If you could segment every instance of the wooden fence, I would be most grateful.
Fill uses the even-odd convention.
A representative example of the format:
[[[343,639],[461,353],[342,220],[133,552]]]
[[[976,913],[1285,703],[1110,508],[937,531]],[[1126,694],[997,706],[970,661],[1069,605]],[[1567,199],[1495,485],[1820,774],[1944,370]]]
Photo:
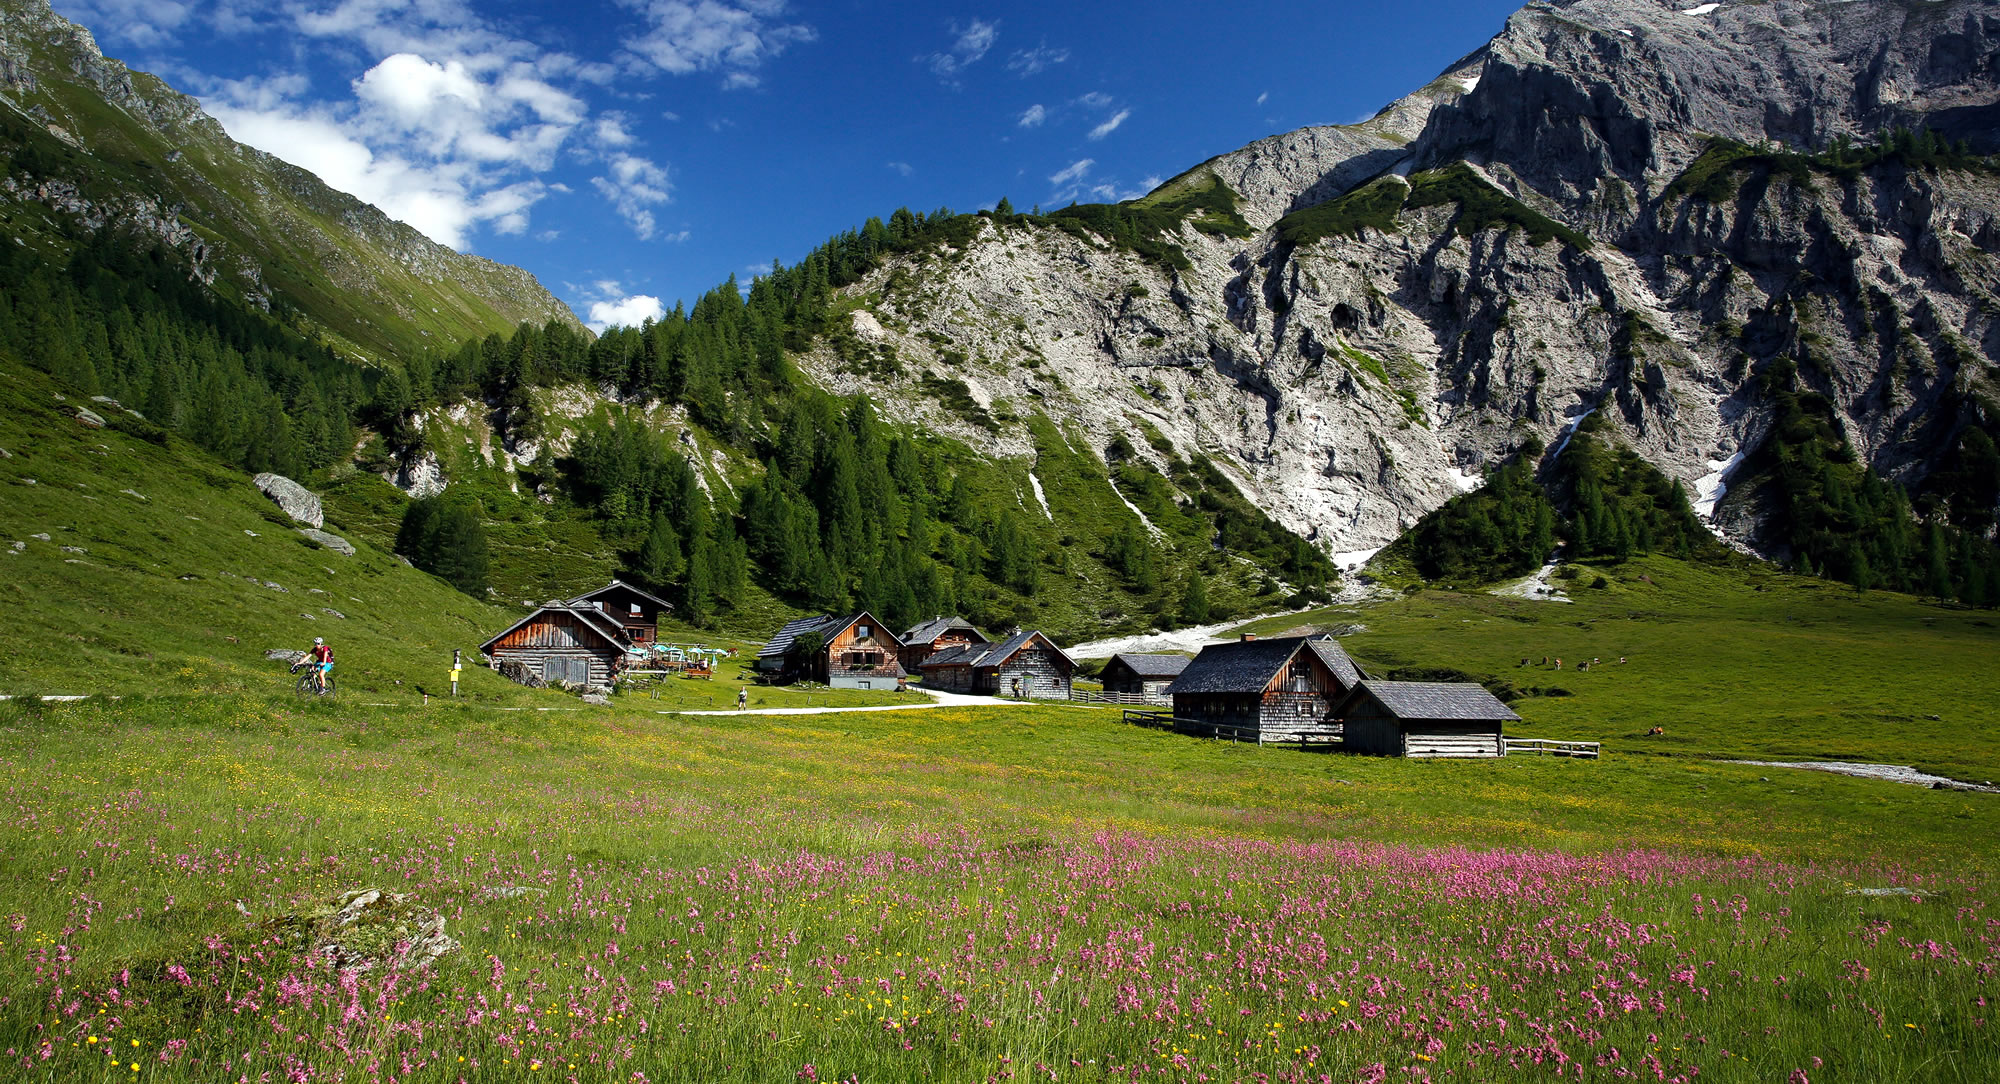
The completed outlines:
[[[1077,690],[1073,689],[1070,698],[1072,702],[1079,703],[1117,705],[1169,705],[1172,700],[1163,696],[1151,696],[1141,693]]]
[[[1178,718],[1170,712],[1126,709],[1121,715],[1127,724],[1232,742],[1253,742],[1259,745],[1297,745],[1302,749],[1312,745],[1340,747],[1343,733],[1338,729],[1299,731],[1281,736],[1268,736],[1258,727],[1238,726]]]
[[[1599,758],[1601,742],[1592,741],[1562,741],[1558,740],[1503,737],[1505,755],[1546,755],[1595,759]]]

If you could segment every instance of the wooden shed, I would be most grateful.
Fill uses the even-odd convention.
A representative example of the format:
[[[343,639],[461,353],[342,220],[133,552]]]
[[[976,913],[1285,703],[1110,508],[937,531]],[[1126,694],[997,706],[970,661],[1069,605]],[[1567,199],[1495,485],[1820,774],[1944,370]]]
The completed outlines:
[[[938,616],[907,631],[899,637],[903,645],[899,659],[907,672],[917,672],[925,660],[935,653],[955,647],[989,644],[991,640],[971,623],[962,618]]]
[[[1502,727],[1507,722],[1519,721],[1519,716],[1485,688],[1478,684],[1362,681],[1334,709],[1343,726],[1343,745],[1350,751],[1374,755],[1433,758],[1446,757],[1498,757],[1506,755]]]
[[[1166,691],[1192,660],[1188,656],[1121,653],[1112,657],[1104,666],[1101,676],[1104,692],[1142,696],[1158,703],[1170,703]]]
[[[534,679],[551,683],[564,682],[580,685],[608,685],[626,665],[643,657],[657,638],[658,617],[672,611],[672,605],[634,586],[615,580],[602,588],[566,599],[551,601],[480,646],[491,667],[518,680]]]
[[[1256,740],[1278,740],[1331,729],[1335,704],[1364,677],[1339,644],[1330,638],[1289,637],[1262,639],[1247,635],[1237,642],[1205,646],[1168,688],[1175,719],[1209,729],[1209,733]]]
[[[957,693],[999,695],[1025,699],[1070,699],[1076,662],[1039,630],[1018,631],[1000,644],[974,644],[942,650],[928,657],[922,668],[926,687]]]
[[[758,653],[756,668],[785,681],[814,681],[836,688],[859,689],[894,689],[907,673],[899,661],[903,643],[866,612],[840,616],[820,615],[791,621],[781,628]]]

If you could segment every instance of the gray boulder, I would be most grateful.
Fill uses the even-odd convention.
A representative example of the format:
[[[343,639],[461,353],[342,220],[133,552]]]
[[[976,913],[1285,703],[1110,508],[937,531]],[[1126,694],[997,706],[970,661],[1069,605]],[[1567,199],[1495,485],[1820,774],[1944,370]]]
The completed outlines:
[[[317,544],[327,549],[346,556],[353,556],[356,552],[355,547],[342,537],[316,528],[301,528],[300,533]]]
[[[595,693],[587,693],[582,695],[580,699],[584,703],[599,706],[610,706],[611,701],[607,696]]]
[[[81,424],[94,429],[102,429],[106,423],[104,418],[91,410],[77,406],[74,410],[75,420]]]
[[[318,496],[291,479],[265,471],[253,477],[253,484],[283,510],[293,520],[312,528],[324,527],[323,510]]]
[[[305,656],[305,652],[297,649],[271,649],[264,652],[267,660],[283,662],[289,664],[294,663]]]

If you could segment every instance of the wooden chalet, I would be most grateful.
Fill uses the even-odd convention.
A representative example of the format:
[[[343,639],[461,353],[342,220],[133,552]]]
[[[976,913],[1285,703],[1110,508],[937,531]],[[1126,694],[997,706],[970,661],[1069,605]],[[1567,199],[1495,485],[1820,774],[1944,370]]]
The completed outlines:
[[[1363,681],[1353,688],[1334,710],[1344,727],[1343,744],[1348,751],[1374,755],[1432,758],[1453,757],[1504,757],[1503,724],[1521,718],[1479,684]]]
[[[1173,717],[1182,724],[1208,728],[1208,733],[1250,740],[1277,740],[1330,730],[1336,717],[1333,707],[1365,677],[1336,641],[1330,638],[1288,637],[1264,639],[1245,634],[1240,641],[1205,646],[1166,690],[1173,702]]]
[[[907,671],[917,672],[925,660],[934,653],[956,647],[984,644],[991,642],[977,627],[962,618],[938,616],[905,632],[900,638],[903,643],[900,660]]]
[[[1017,632],[999,644],[981,643],[954,647],[931,654],[921,666],[926,687],[955,693],[1000,695],[1023,699],[1070,699],[1076,663],[1042,632],[1030,630]]]
[[[1100,676],[1105,693],[1137,695],[1162,703],[1170,702],[1165,692],[1192,661],[1188,656],[1121,653],[1113,656],[1105,665]]]
[[[792,621],[783,626],[758,653],[756,668],[784,682],[811,681],[837,688],[858,689],[894,689],[908,674],[899,661],[903,643],[866,612],[842,616],[821,615]],[[806,650],[807,645],[816,641],[818,650]]]
[[[518,681],[532,679],[592,686],[610,684],[620,670],[646,657],[656,640],[659,615],[672,611],[672,605],[630,584],[615,580],[603,588],[567,599],[551,601],[480,646],[491,666]]]

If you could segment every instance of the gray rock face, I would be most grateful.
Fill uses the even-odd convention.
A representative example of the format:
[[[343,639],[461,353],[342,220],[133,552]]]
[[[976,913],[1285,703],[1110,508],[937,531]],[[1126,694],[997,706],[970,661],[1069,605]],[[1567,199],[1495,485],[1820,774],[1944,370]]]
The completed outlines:
[[[323,528],[324,520],[321,502],[317,495],[291,479],[265,471],[252,478],[253,484],[284,511],[289,518],[310,528]]]
[[[422,456],[399,465],[397,469],[382,474],[385,479],[415,499],[423,499],[439,495],[447,489],[448,483],[443,472],[442,465],[434,452],[426,451]]]
[[[100,429],[104,427],[106,423],[102,416],[86,408],[76,407],[73,412],[76,421],[89,428]]]
[[[1168,186],[1214,177],[1230,185],[1257,236],[1240,241],[1183,228],[1173,237],[1192,265],[1173,273],[1117,248],[1026,225],[993,226],[945,259],[898,259],[848,291],[882,298],[853,317],[906,365],[899,377],[857,370],[828,347],[800,359],[832,391],[870,393],[886,414],[949,433],[992,455],[1032,460],[1036,446],[1023,425],[976,426],[924,394],[924,377],[962,379],[975,401],[1049,413],[1073,449],[1098,453],[1118,434],[1164,465],[1135,429],[1150,425],[1182,456],[1204,453],[1272,516],[1332,553],[1362,554],[1386,543],[1533,435],[1552,445],[1587,412],[1610,419],[1620,438],[1685,485],[1711,523],[1755,544],[1763,516],[1756,489],[1729,473],[1765,439],[1772,418],[1758,375],[1772,359],[1793,361],[1867,463],[1898,482],[1919,483],[1968,423],[1989,423],[2000,383],[2000,177],[1986,170],[1881,167],[1850,174],[1765,168],[1726,172],[1717,191],[1673,186],[1716,137],[1818,153],[1842,135],[1863,143],[1885,125],[1925,126],[2000,151],[2000,2],[1824,4],[1794,0],[1701,7],[1639,0],[1531,3],[1489,45],[1363,125],[1291,132],[1211,160]],[[1270,228],[1285,214],[1353,191],[1450,166],[1516,216],[1543,214],[1587,239],[1532,244],[1527,230],[1467,222],[1457,201],[1403,209],[1391,231],[1367,226],[1295,246]]]
[[[346,556],[353,556],[356,552],[355,547],[343,537],[325,531],[312,528],[301,528],[300,533],[324,548]]]

